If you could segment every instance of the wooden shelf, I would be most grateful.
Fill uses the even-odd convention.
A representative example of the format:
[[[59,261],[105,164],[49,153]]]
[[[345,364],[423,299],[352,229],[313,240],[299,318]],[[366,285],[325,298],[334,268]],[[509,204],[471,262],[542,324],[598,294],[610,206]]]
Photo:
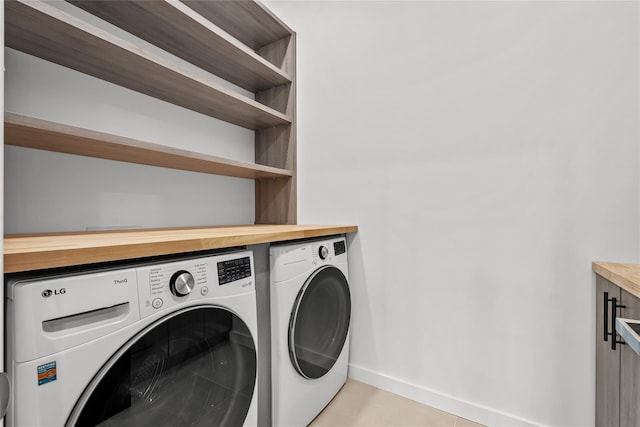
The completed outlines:
[[[201,77],[165,59],[156,56],[39,0],[13,0],[5,2],[5,42],[7,46],[150,96],[250,129],[259,129],[290,124],[292,119],[273,109],[223,87],[212,80]]]
[[[246,45],[256,50],[282,39],[289,37],[293,34],[292,30],[260,3],[252,1],[222,0],[183,0],[184,3]]]
[[[219,27],[203,17],[181,2],[170,2],[165,0],[143,1],[121,0],[117,1],[67,0],[78,7],[187,61],[228,81],[253,92],[291,83],[290,77],[277,67],[234,38]]]
[[[212,174],[243,178],[258,179],[292,177],[292,171],[250,163],[236,161],[123,137],[108,134],[10,113],[5,113],[5,144],[24,147],[106,159],[155,166]]]
[[[123,231],[18,235],[9,235],[4,237],[4,270],[8,273],[130,259],[247,245],[348,233],[357,231],[357,226],[253,225],[235,226],[203,227]]]

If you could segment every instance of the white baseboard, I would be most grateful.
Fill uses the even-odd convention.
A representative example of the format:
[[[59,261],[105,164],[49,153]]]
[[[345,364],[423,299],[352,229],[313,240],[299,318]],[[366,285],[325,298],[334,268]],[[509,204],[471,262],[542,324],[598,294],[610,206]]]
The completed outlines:
[[[372,371],[356,365],[349,364],[349,377],[353,379],[435,408],[472,421],[491,427],[536,427],[541,425],[531,421],[481,405],[458,399],[453,396]]]

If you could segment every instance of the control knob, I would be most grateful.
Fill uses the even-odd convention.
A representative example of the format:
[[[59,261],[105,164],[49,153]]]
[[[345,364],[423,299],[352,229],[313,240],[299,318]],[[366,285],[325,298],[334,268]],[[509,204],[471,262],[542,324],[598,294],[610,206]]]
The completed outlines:
[[[329,252],[328,248],[324,246],[320,246],[319,249],[319,255],[322,260],[326,259],[328,257],[329,253]]]
[[[181,297],[188,295],[193,289],[195,284],[195,280],[190,272],[184,270],[180,270],[173,274],[170,280],[170,289],[172,293],[176,296]]]

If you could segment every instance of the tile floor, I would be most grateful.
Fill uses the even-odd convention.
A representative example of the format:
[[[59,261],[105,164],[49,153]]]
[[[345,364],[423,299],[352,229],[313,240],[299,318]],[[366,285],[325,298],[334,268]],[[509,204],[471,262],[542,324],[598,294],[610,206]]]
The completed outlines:
[[[312,422],[309,427],[407,427],[411,426],[432,427],[484,427],[484,426],[442,411],[432,408],[383,390],[349,379],[337,395],[323,411]]]

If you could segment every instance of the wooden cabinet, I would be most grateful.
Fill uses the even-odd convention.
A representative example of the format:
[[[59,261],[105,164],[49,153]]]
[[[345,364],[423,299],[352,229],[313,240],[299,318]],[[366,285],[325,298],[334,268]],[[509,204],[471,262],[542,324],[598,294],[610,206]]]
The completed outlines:
[[[615,331],[615,318],[620,317],[640,319],[640,299],[597,274],[596,279],[597,294],[596,299],[596,414],[595,425],[599,427],[624,427],[640,425],[640,357],[627,345],[620,338]]]
[[[620,426],[640,426],[640,356],[633,351],[629,345],[623,345],[620,349]],[[621,299],[625,307],[622,311],[624,317],[632,319],[640,319],[640,300],[622,288],[621,293]]]

